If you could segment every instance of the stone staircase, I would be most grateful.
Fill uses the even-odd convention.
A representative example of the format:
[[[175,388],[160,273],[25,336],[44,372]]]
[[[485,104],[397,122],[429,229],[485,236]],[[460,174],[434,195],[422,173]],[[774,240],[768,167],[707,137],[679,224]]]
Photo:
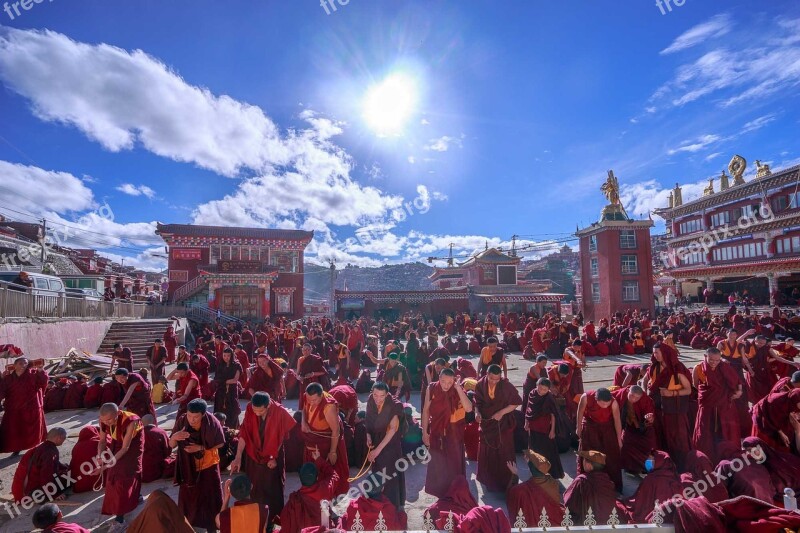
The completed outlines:
[[[162,339],[167,327],[174,324],[172,320],[166,319],[156,319],[148,320],[143,319],[139,320],[123,321],[114,322],[108,331],[97,353],[106,354],[112,354],[114,343],[121,342],[123,346],[131,349],[133,356],[133,370],[148,366],[145,356],[148,348],[153,345],[155,339]]]

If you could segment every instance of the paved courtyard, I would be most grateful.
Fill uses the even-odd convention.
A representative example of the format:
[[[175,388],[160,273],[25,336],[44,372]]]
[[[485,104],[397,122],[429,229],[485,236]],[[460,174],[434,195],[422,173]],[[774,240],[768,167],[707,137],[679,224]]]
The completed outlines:
[[[72,495],[65,501],[59,503],[67,521],[74,522],[100,533],[106,532],[110,525],[109,518],[99,516],[103,492]],[[406,473],[408,501],[406,507],[409,518],[409,529],[418,529],[422,527],[422,512],[436,500],[423,491],[425,479],[425,465],[414,465]],[[69,438],[61,449],[62,462],[69,463],[71,449],[77,440],[78,432],[84,425],[97,422],[97,411],[76,410],[48,413],[46,417],[48,427],[60,425],[68,430]],[[619,356],[604,358],[590,358],[584,377],[585,386],[587,390],[610,385],[616,368],[621,364],[649,361],[649,356]],[[21,515],[12,517],[8,507],[0,510],[0,533],[26,533],[31,531],[31,510],[23,511]],[[484,493],[482,486],[475,481],[476,462],[467,462],[467,475],[471,489],[480,503],[505,509],[505,496],[498,493]],[[9,502],[11,482],[19,457],[13,458],[6,456],[0,459],[0,492],[3,502]],[[531,363],[517,353],[509,355],[509,379],[520,388]],[[561,480],[564,490],[571,483],[576,467],[575,454],[571,451],[560,456],[567,475]],[[177,501],[177,487],[173,486],[171,480],[162,480],[143,485],[143,495],[157,489],[163,490]],[[156,406],[159,423],[166,428],[171,428],[176,406]],[[690,368],[703,358],[700,351],[681,348],[681,360]],[[634,492],[638,483],[637,478],[624,476],[624,495],[629,496]],[[296,473],[291,473],[287,475],[286,493],[296,490],[300,484]],[[527,469],[519,455],[517,460],[523,479],[527,479]],[[290,400],[285,403],[286,407],[293,411],[297,409],[297,400]],[[411,403],[417,408],[419,404],[419,392],[412,394]],[[365,407],[367,394],[360,394],[361,408]],[[351,475],[355,475],[358,469],[351,469]]]

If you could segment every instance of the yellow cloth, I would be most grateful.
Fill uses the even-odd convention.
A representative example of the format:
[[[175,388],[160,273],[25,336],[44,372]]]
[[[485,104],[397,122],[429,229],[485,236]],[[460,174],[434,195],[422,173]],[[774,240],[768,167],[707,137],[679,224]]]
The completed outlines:
[[[153,385],[151,393],[151,397],[154,404],[159,404],[163,403],[163,399],[166,386],[160,382]]]
[[[204,456],[200,459],[195,459],[196,468],[199,472],[220,463],[219,453],[217,448],[212,449],[208,449],[204,451]]]

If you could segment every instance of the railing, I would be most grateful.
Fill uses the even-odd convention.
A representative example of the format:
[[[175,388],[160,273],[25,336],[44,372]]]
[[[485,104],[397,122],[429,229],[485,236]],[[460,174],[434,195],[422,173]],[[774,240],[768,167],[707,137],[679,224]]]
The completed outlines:
[[[206,283],[203,275],[199,275],[194,278],[176,290],[173,295],[172,301],[177,302],[184,300],[196,292],[201,287]]]
[[[212,309],[207,306],[204,306],[200,304],[191,304],[184,308],[185,316],[190,319],[202,324],[213,323],[218,320],[223,326],[227,327],[228,324],[232,323],[240,325],[245,323],[245,321],[236,317],[222,313],[221,311]]]
[[[78,297],[67,296],[63,293],[43,289],[26,287],[6,282],[0,282],[0,318],[92,318],[96,319],[119,318],[143,318],[149,305],[143,303],[119,300],[107,301]]]

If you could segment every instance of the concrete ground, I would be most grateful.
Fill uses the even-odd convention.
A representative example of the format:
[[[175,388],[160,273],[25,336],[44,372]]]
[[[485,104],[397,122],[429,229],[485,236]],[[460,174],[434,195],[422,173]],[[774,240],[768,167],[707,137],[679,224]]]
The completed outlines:
[[[103,492],[72,495],[65,501],[59,503],[66,520],[77,523],[95,532],[104,533],[111,524],[110,517],[99,516]],[[424,492],[426,466],[418,464],[410,468],[406,473],[407,499],[406,511],[409,516],[409,529],[421,529],[424,509],[431,505],[437,499]],[[60,426],[67,428],[69,440],[61,447],[62,462],[69,463],[72,448],[82,427],[91,423],[97,423],[97,411],[76,410],[47,413],[47,427]],[[604,358],[590,358],[584,376],[586,390],[611,385],[616,368],[622,364],[649,361],[649,356],[620,356]],[[0,533],[26,533],[32,530],[31,521],[32,509],[17,515],[10,507],[0,508]],[[467,462],[467,476],[472,492],[482,504],[506,509],[504,493],[485,493],[483,486],[475,481],[476,463]],[[5,456],[0,459],[0,502],[9,502],[11,482],[19,459]],[[532,363],[524,360],[518,352],[508,356],[509,370],[509,379],[520,388]],[[567,475],[560,481],[565,490],[575,475],[576,463],[574,451],[570,451],[560,456]],[[177,490],[170,479],[143,485],[143,496],[157,489],[163,490],[177,501]],[[175,416],[176,406],[156,406],[159,424],[168,429],[172,426]],[[681,347],[681,360],[690,368],[702,359],[702,352]],[[631,496],[638,485],[638,479],[625,475],[623,496]],[[286,494],[297,489],[300,484],[296,473],[291,473],[287,475]],[[527,467],[519,455],[517,463],[523,479],[527,479]],[[297,410],[297,400],[285,401],[285,406],[292,411]],[[414,392],[411,401],[415,408],[419,405],[419,392]],[[366,407],[367,393],[359,395],[361,409]],[[354,467],[350,475],[358,473]],[[598,522],[606,520],[598,516]],[[229,477],[223,474],[223,480]]]

